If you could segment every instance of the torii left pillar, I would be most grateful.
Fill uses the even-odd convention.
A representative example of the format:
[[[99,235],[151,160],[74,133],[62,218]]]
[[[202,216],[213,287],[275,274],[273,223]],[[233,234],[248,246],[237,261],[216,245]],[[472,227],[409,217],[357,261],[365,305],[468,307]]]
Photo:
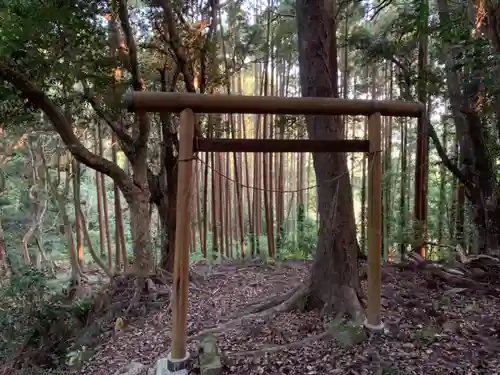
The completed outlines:
[[[189,371],[187,367],[189,358],[186,346],[187,342],[187,321],[188,299],[189,267],[190,211],[190,206],[192,199],[192,179],[194,154],[193,150],[195,130],[195,115],[192,110],[186,109],[180,113],[179,140],[178,177],[177,199],[176,206],[177,213],[176,220],[174,271],[172,293],[172,343],[171,350],[166,359],[159,359],[156,368],[156,375],[188,375]]]

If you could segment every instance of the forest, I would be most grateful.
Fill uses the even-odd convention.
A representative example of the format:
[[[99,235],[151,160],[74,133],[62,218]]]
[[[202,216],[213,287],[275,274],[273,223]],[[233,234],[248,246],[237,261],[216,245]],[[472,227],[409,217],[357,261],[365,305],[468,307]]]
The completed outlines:
[[[264,0],[105,0],[6,0],[0,6],[0,301],[0,374],[38,375],[269,374],[500,374],[500,198],[500,100],[500,6],[495,0]],[[179,154],[180,113],[128,111],[124,100],[132,91],[295,98],[310,97],[420,102],[426,113],[418,118],[383,116],[380,154],[382,173],[380,258],[382,330],[374,331],[363,325],[367,314],[370,167],[370,153],[198,152],[192,161],[188,214],[189,290],[186,341],[189,358],[186,369],[162,371],[159,366],[176,339],[172,314],[175,302],[177,207],[181,158]],[[368,140],[368,116],[285,115],[196,113],[196,133],[204,138],[283,140]]]

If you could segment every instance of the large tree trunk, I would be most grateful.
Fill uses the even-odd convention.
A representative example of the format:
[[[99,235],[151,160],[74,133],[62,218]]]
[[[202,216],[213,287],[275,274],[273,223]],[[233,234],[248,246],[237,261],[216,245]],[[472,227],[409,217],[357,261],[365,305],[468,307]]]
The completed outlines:
[[[312,270],[311,279],[310,302],[316,301],[339,312],[346,313],[359,322],[364,314],[358,297],[359,283],[357,268],[357,248],[352,193],[345,154],[313,154],[314,168],[319,186],[318,193],[318,201],[320,224],[316,257]],[[324,97],[338,97],[335,12],[336,4],[322,0],[297,0],[297,10],[299,49],[300,79],[303,96]],[[318,116],[307,116],[307,128],[310,139],[344,139],[343,125],[338,117]]]
[[[476,245],[472,252],[475,253],[488,253],[494,255],[500,255],[500,209],[497,207],[492,207],[486,203],[485,208],[472,203],[472,220],[474,224],[475,230],[473,234],[476,238],[471,242]]]
[[[134,261],[135,271],[139,274],[146,274],[152,270],[150,239],[150,227],[149,204],[149,192],[145,189],[144,189],[138,194],[128,195],[124,195],[130,209],[130,223],[133,246]]]
[[[174,264],[175,243],[176,221],[176,190],[169,188],[168,191],[168,197],[163,197],[159,204],[157,205],[159,214],[161,228],[162,232],[161,251],[160,268],[172,273]]]
[[[176,218],[177,184],[178,180],[177,169],[177,158],[174,154],[175,144],[177,136],[172,130],[172,117],[168,114],[162,114],[162,164],[163,170],[158,180],[158,184],[152,187],[151,192],[153,201],[156,205],[158,210],[162,232],[160,268],[173,273],[175,246]],[[162,74],[162,91],[167,91],[166,75]],[[170,84],[174,88],[176,79]]]
[[[448,92],[453,119],[455,121],[460,149],[460,171],[451,171],[460,178],[472,206],[472,218],[476,230],[477,242],[477,247],[474,252],[486,252],[497,251],[499,247],[500,222],[498,208],[499,194],[494,169],[493,157],[487,143],[494,137],[486,126],[482,118],[485,114],[480,112],[476,103],[483,94],[480,82],[484,74],[482,66],[478,67],[474,64],[466,65],[462,73],[452,68],[459,59],[461,51],[452,48],[453,42],[445,40],[442,58],[445,64],[447,73]],[[500,50],[497,35],[498,15],[496,6],[491,7],[488,2],[487,10],[488,22],[483,24],[482,12],[469,16],[469,23],[464,23],[466,27],[473,24],[479,25],[490,39],[492,46],[496,51]],[[452,8],[447,0],[438,0],[439,19],[442,24],[450,23],[450,11],[457,10]],[[460,211],[456,221],[460,224],[463,220]],[[460,87],[465,87],[464,93]],[[458,225],[458,230],[463,225]]]

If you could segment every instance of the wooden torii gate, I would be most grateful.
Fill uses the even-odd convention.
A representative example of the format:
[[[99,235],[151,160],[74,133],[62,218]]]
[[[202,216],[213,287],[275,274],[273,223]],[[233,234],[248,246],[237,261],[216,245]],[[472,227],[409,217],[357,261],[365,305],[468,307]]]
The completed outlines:
[[[419,117],[424,115],[424,105],[418,102],[362,100],[311,97],[307,98],[294,98],[230,95],[213,95],[189,93],[145,92],[131,92],[125,100],[129,112],[171,112],[180,113],[177,215],[172,306],[172,345],[168,360],[169,373],[187,374],[186,365],[189,355],[186,351],[187,333],[189,242],[192,162],[196,152],[250,152],[261,153],[284,152],[360,152],[369,153],[368,192],[368,273],[368,299],[365,326],[373,330],[383,329],[380,301],[381,289],[381,259],[380,255],[382,224],[381,157],[381,116]],[[327,140],[223,139],[203,138],[201,132],[197,127],[196,113],[303,115],[361,115],[368,116],[368,140]]]

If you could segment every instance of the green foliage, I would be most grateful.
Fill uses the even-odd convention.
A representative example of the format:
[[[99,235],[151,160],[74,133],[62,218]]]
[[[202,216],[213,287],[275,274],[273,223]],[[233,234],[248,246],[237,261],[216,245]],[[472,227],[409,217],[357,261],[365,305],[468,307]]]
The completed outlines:
[[[51,288],[48,283],[48,275],[38,270],[25,266],[13,270],[9,285],[4,286],[0,292],[0,303],[10,308],[0,310],[0,329],[2,336],[0,343],[0,357],[3,363],[9,363],[17,366],[21,365],[47,369],[65,364],[67,353],[72,350],[74,341],[75,333],[81,330],[87,324],[87,316],[90,306],[90,301],[84,300],[67,301],[64,295]]]
[[[36,202],[29,199],[28,192],[33,184],[33,167],[26,149],[21,149],[20,156],[9,159],[0,170],[5,178],[5,189],[0,192],[0,205],[1,225],[5,238],[5,246],[9,262],[16,266],[23,263],[22,255],[23,238],[33,224],[37,209],[43,212],[39,228],[28,242],[28,250],[32,259],[36,259],[39,254],[37,239],[40,245],[53,261],[67,261],[67,252],[66,239],[61,234],[61,222],[58,209],[50,198],[45,187],[40,182],[36,190]],[[95,173],[89,173],[86,169],[81,178],[81,194],[82,210],[86,219],[89,234],[97,253],[101,253],[99,243],[99,228],[97,208],[97,198],[95,178]],[[66,207],[70,220],[74,225],[74,207],[71,190],[66,197]],[[115,212],[110,206],[108,212],[110,232],[113,237],[115,233]],[[108,202],[112,202],[114,198],[112,187],[108,178],[105,178],[105,188]],[[127,244],[131,243],[131,235],[128,226],[129,216],[124,214],[125,238]],[[84,256],[86,261],[91,261],[90,254],[85,249]],[[61,172],[62,180],[66,178],[65,171]],[[62,192],[64,183],[61,183],[58,191]],[[14,138],[9,136],[5,143]],[[130,250],[131,246],[126,247]]]
[[[317,241],[317,227],[315,221],[308,217],[303,216],[303,213],[302,216],[298,215],[297,224],[298,228],[296,237],[291,233],[285,234],[283,238],[283,244],[279,251],[278,256],[282,259],[312,259],[315,253]],[[299,207],[298,211],[300,212],[301,208]]]
[[[62,3],[58,1],[48,1],[40,2],[25,0],[8,0],[0,4],[0,21],[2,25],[0,32],[0,59],[12,64],[19,71],[54,98],[57,104],[71,103],[78,104],[74,97],[69,98],[68,87],[73,87],[75,83],[91,76],[96,84],[104,79],[104,84],[110,83],[109,72],[112,62],[108,55],[106,45],[106,30],[95,17],[105,9],[99,9],[100,3],[81,1]],[[39,123],[39,116],[30,105],[21,102],[17,93],[12,87],[2,82],[0,86],[1,110],[0,121],[3,127],[18,130],[20,125],[27,130]],[[73,110],[75,114],[79,112],[76,105]]]
[[[315,253],[317,238],[317,228],[315,220],[305,215],[304,208],[297,207],[297,225],[300,231],[290,231],[285,229],[292,225],[291,220],[285,220],[281,228],[274,228],[276,249],[278,258],[284,260],[295,260],[312,259]],[[257,236],[249,231],[249,220],[248,216],[244,218],[245,222],[245,235],[246,257],[251,258],[252,242],[256,249],[256,256],[265,262],[270,262],[268,254],[268,239],[266,230],[264,210],[262,210],[261,221],[262,219],[262,234]],[[220,259],[225,259],[227,255],[218,253],[214,254],[212,242],[213,238],[211,231],[208,231],[207,242],[207,259],[211,260],[215,258]],[[196,251],[191,254],[190,261],[196,261],[203,258],[201,251],[201,245],[197,236],[195,247]],[[239,242],[234,240],[233,247],[230,252],[235,259],[240,258],[239,247]]]

